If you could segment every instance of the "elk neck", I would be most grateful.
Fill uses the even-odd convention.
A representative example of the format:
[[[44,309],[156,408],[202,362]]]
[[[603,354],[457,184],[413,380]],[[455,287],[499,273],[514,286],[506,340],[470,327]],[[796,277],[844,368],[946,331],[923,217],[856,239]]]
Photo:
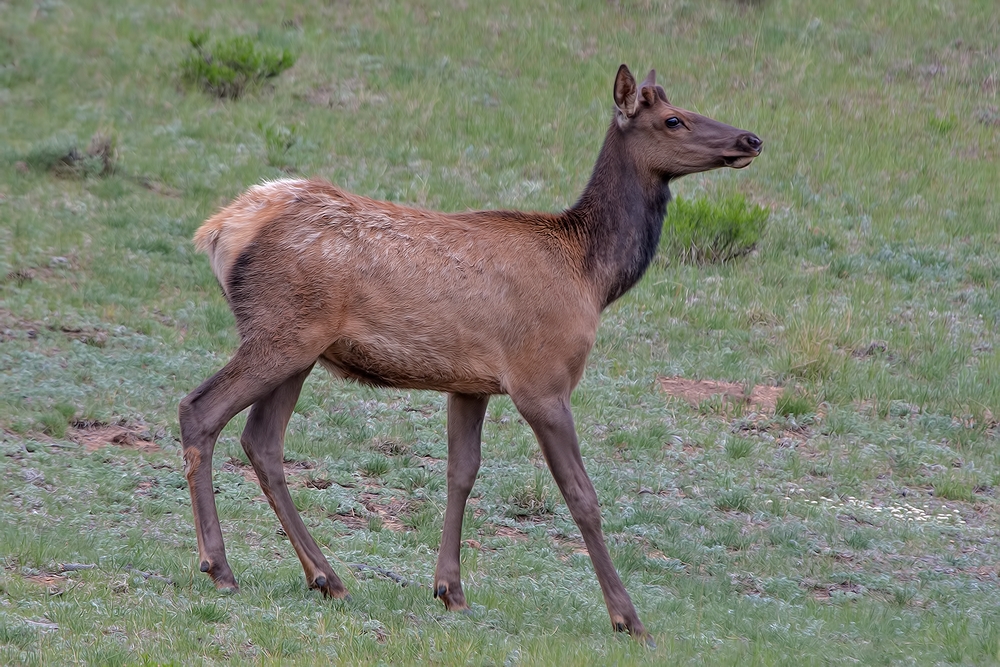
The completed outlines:
[[[583,273],[592,284],[603,309],[620,297],[639,281],[652,261],[658,246],[667,205],[671,196],[667,179],[653,174],[640,173],[634,158],[629,154],[622,130],[612,121],[588,184],[576,204],[563,213],[563,222],[582,246],[584,260]]]

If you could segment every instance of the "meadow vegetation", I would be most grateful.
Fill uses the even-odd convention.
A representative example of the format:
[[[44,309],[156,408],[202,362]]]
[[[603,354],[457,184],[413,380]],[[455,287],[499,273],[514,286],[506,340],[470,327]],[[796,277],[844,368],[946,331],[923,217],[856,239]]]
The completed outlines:
[[[994,664],[1000,660],[1000,507],[1000,198],[1000,19],[994,1],[638,0],[590,2],[148,3],[43,0],[0,5],[0,664],[737,664]],[[654,66],[672,102],[759,134],[765,151],[747,170],[713,172],[676,182],[659,257],[639,286],[607,310],[573,407],[586,462],[599,494],[611,554],[657,647],[654,651],[612,632],[588,556],[529,430],[505,397],[491,401],[484,433],[484,462],[466,517],[461,556],[471,615],[447,614],[429,591],[445,501],[444,397],[432,393],[383,391],[339,383],[318,371],[309,378],[289,425],[285,471],[305,522],[353,594],[349,602],[326,600],[307,590],[298,561],[258,487],[238,442],[243,416],[225,429],[215,453],[216,497],[240,593],[221,596],[201,573],[178,439],[177,401],[227,360],[237,344],[233,321],[205,257],[194,253],[190,236],[203,220],[250,184],[291,174],[324,178],[363,195],[443,210],[496,207],[553,210],[571,205],[585,184],[611,114],[611,83],[622,61],[639,74]],[[238,95],[191,71],[220,61],[228,48],[253,67]],[[673,242],[741,219],[739,251],[720,262],[698,250],[717,234]],[[721,392],[667,394],[658,378],[684,378],[690,387],[728,387]],[[773,389],[772,402],[754,400],[757,387]]]

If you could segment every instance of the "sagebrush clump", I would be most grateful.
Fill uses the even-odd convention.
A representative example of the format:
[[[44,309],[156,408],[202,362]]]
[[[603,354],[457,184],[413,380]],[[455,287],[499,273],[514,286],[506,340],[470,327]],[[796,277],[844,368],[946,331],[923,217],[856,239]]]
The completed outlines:
[[[722,263],[747,254],[755,249],[764,232],[770,211],[758,205],[748,203],[742,195],[735,194],[716,200],[701,199],[690,201],[680,198],[674,199],[668,208],[663,230],[663,239],[658,259],[659,263],[666,265],[676,258],[685,263],[697,264]]]
[[[289,50],[262,45],[249,36],[238,36],[216,41],[212,47],[208,46],[208,32],[189,34],[189,41],[195,52],[187,57],[181,64],[184,79],[200,87],[207,92],[219,98],[238,99],[251,89],[276,76],[294,65],[296,58]]]
[[[92,135],[88,147],[81,151],[79,140],[74,136],[61,136],[51,138],[36,145],[21,161],[28,168],[40,171],[48,171],[62,177],[96,177],[107,176],[115,172],[118,153],[114,135],[100,131]]]

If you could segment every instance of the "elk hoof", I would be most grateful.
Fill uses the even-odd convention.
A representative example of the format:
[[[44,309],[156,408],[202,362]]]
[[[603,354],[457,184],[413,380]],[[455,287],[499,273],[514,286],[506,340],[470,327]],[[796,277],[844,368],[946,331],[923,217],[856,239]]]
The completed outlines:
[[[439,583],[433,591],[433,597],[440,599],[448,611],[464,612],[469,609],[465,601],[464,595],[459,587],[452,591],[447,583]]]
[[[644,642],[648,648],[655,649],[656,645],[655,641],[651,635],[647,632],[641,623],[636,619],[634,623],[630,624],[621,616],[616,616],[612,621],[614,631],[619,632],[627,633],[635,640]]]
[[[329,580],[324,576],[319,576],[312,585],[311,588],[320,590],[324,597],[343,600],[347,602],[351,601],[351,596],[347,590],[342,584],[338,587],[329,584]]]
[[[224,560],[220,563],[213,563],[207,560],[202,560],[199,567],[201,572],[207,573],[213,581],[218,591],[225,592],[237,592],[239,587],[228,565]]]

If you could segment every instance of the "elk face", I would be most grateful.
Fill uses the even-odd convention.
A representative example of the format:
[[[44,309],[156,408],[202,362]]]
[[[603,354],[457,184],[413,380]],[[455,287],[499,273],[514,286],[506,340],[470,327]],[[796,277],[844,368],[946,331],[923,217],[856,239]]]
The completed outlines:
[[[651,70],[645,80],[637,86],[632,75],[626,66],[622,64],[616,78],[614,90],[617,123],[624,133],[629,150],[639,169],[667,181],[686,175],[724,167],[741,169],[749,165],[762,151],[762,140],[754,134],[670,104],[662,87],[655,82],[655,70]]]

